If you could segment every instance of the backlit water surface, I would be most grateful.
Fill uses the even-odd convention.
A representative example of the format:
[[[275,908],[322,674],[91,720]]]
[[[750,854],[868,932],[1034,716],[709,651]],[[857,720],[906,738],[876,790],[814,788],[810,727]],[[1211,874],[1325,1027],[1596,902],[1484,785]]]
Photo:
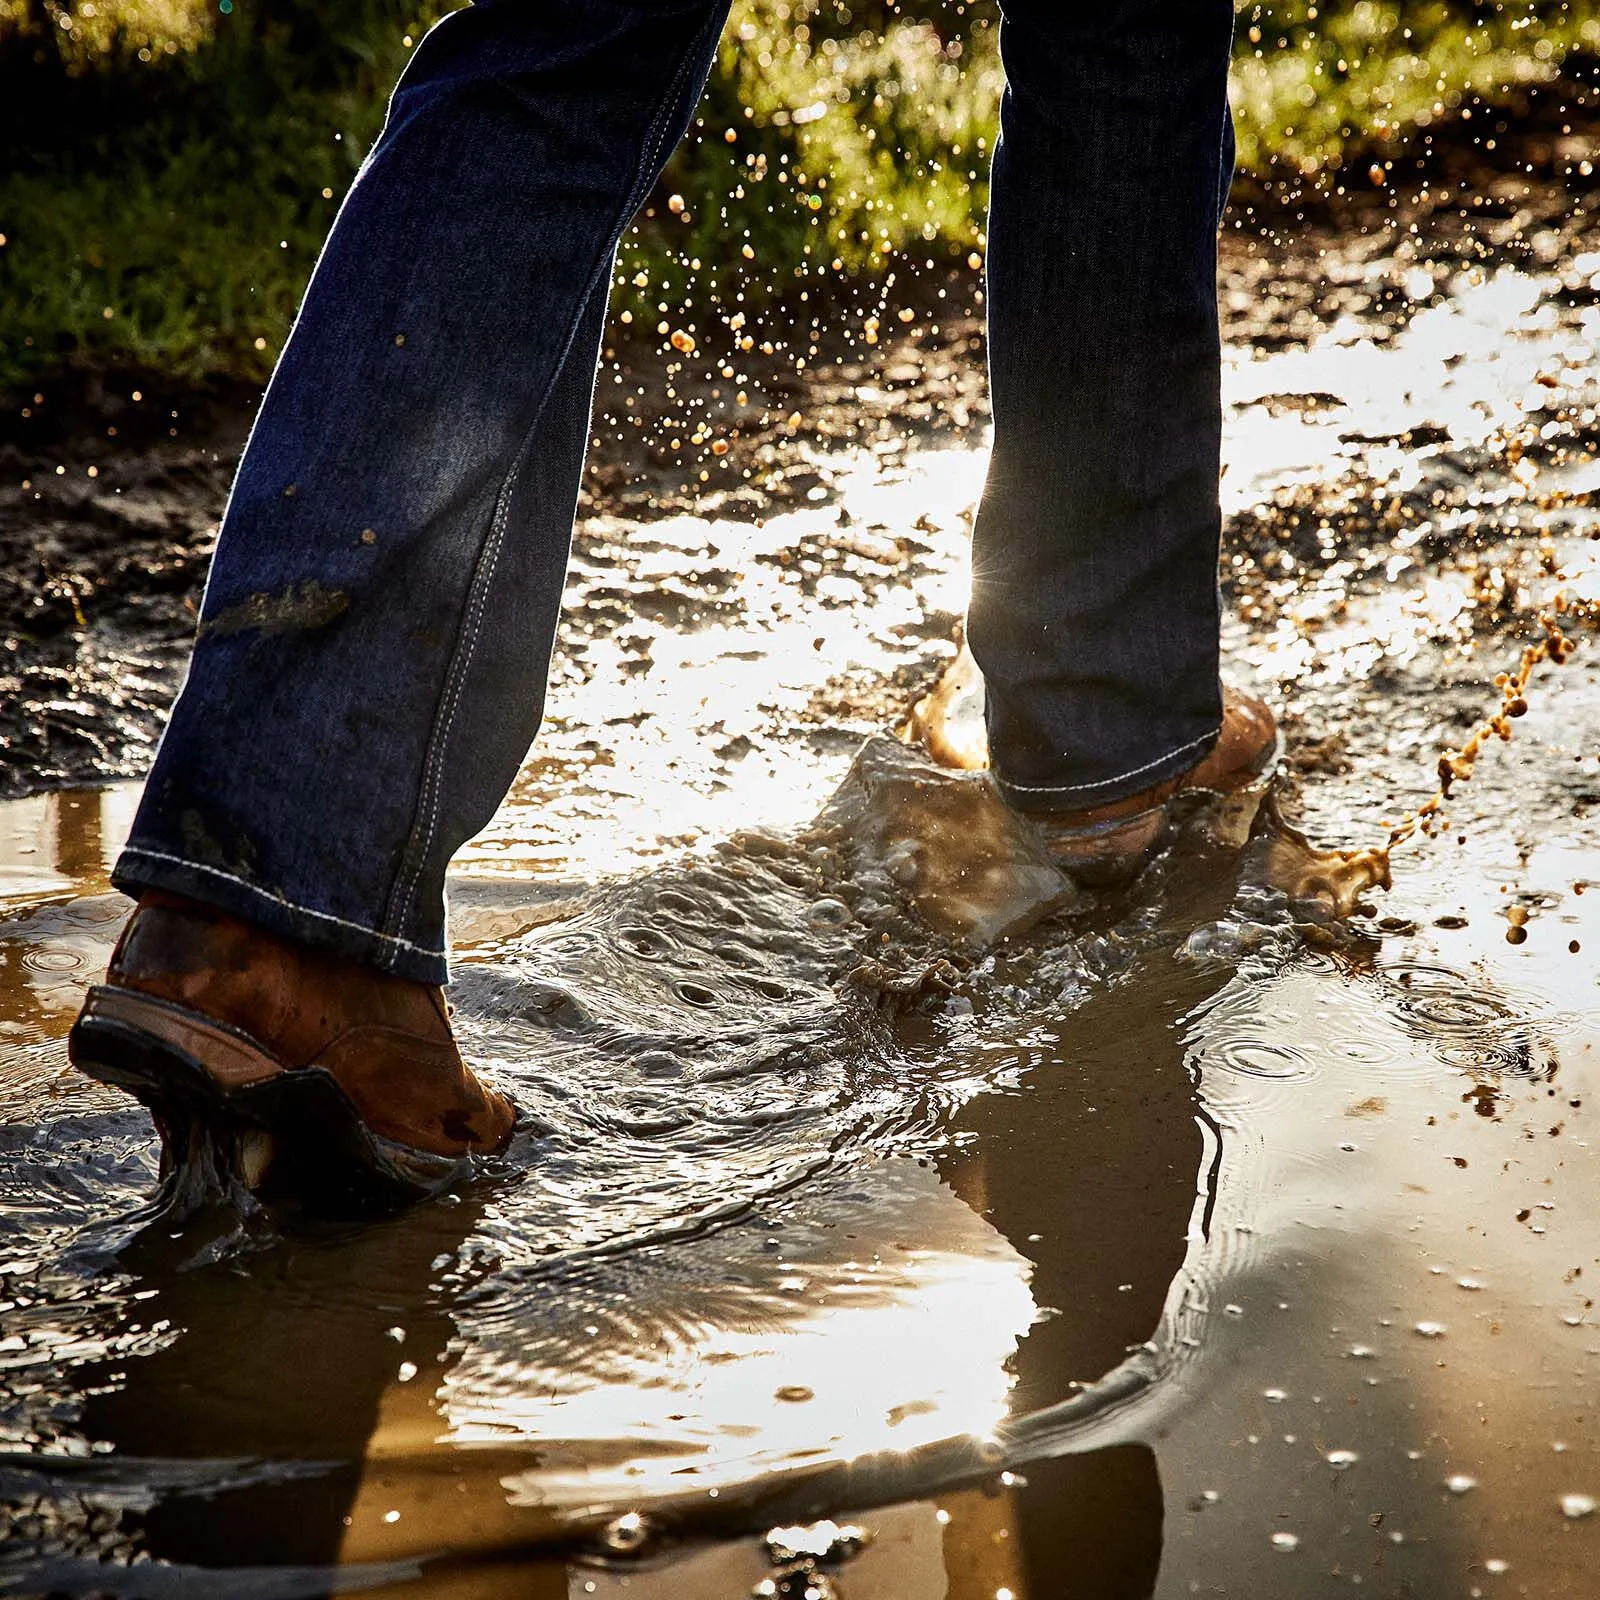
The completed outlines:
[[[124,914],[104,876],[136,799],[131,787],[33,797],[0,811],[0,1417],[1,1593],[91,1596],[835,1596],[879,1600],[1592,1594],[1600,1552],[1600,1174],[1594,1149],[1600,886],[1592,891],[1600,699],[1589,649],[1540,685],[1513,745],[1487,755],[1441,838],[1396,858],[1396,887],[1343,930],[1303,920],[1245,856],[1185,846],[1128,892],[987,953],[924,932],[899,898],[897,856],[809,828],[866,735],[885,728],[944,647],[927,617],[960,611],[964,517],[982,477],[977,449],[832,464],[830,501],[756,526],[681,521],[591,531],[573,572],[575,616],[545,738],[500,818],[467,852],[455,891],[458,1023],[468,1052],[544,1129],[464,1190],[375,1224],[263,1219],[236,1235],[142,1216],[156,1155],[145,1115],[67,1068],[63,1035]],[[1420,314],[1398,349],[1363,346],[1358,331],[1233,371],[1232,510],[1304,481],[1398,494],[1468,473],[1506,571],[1539,538],[1575,567],[1587,531],[1578,481],[1546,500],[1486,443],[1538,372],[1578,373],[1593,324],[1544,318],[1550,286],[1504,274]],[[1408,527],[1372,560],[1293,575],[1284,604],[1230,627],[1233,667],[1343,743],[1291,803],[1322,837],[1364,845],[1431,788],[1432,755],[1493,702],[1485,680],[1516,657],[1510,632],[1474,629],[1470,564],[1433,561]],[[585,588],[697,575],[718,601],[605,629],[582,623]],[[1451,360],[1470,340],[1493,341],[1498,363]]]

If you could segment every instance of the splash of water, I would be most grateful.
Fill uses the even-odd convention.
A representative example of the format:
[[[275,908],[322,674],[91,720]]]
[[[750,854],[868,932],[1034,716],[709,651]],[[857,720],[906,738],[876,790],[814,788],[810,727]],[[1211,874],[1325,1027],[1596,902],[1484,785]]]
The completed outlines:
[[[1437,766],[1438,785],[1431,799],[1390,827],[1386,844],[1373,854],[1383,856],[1386,871],[1390,852],[1419,835],[1435,837],[1445,825],[1443,810],[1457,784],[1472,779],[1478,758],[1492,739],[1508,744],[1513,737],[1514,723],[1528,712],[1527,692],[1540,664],[1565,665],[1579,644],[1561,622],[1583,621],[1593,627],[1600,619],[1600,604],[1558,591],[1536,617],[1544,636],[1523,648],[1517,670],[1498,674],[1493,681],[1501,699],[1497,709],[1481,721],[1458,749],[1448,749],[1439,756]]]

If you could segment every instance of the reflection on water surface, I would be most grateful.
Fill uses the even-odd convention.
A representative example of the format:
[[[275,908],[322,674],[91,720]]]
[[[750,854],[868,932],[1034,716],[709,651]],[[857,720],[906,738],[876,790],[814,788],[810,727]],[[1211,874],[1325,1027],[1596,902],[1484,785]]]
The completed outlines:
[[[0,814],[0,1089],[9,1110],[0,1185],[0,1495],[6,1510],[3,1592],[132,1596],[838,1596],[900,1600],[1217,1595],[1588,1595],[1600,1537],[1593,1099],[1598,897],[1589,888],[1600,693],[1584,656],[1540,686],[1513,746],[1486,757],[1441,838],[1397,860],[1395,891],[1343,931],[1297,922],[1251,847],[1240,862],[1190,843],[1116,901],[1065,912],[992,952],[932,933],[908,912],[937,806],[889,795],[852,838],[804,826],[847,773],[858,736],[891,721],[936,665],[929,610],[953,609],[977,456],[915,459],[899,483],[845,482],[853,525],[821,540],[835,509],[746,529],[660,523],[623,559],[727,566],[723,611],[642,618],[648,652],[598,627],[578,648],[550,738],[456,885],[459,1020],[470,1052],[527,1104],[542,1131],[468,1189],[379,1223],[138,1226],[154,1158],[143,1114],[67,1071],[60,1039],[122,916],[103,876],[133,792],[36,797]],[[1341,741],[1301,775],[1312,828],[1360,844],[1431,784],[1433,758],[1514,646],[1472,606],[1464,564],[1418,575],[1406,526],[1322,591],[1320,577],[1236,628],[1237,659],[1294,688],[1299,714]],[[1400,347],[1242,372],[1237,427],[1260,483],[1293,483],[1295,457],[1332,442],[1353,484],[1442,474],[1438,443],[1338,441],[1318,406],[1282,404],[1298,388],[1375,418],[1356,381],[1492,311],[1545,338],[1538,307],[1490,284]],[[1502,382],[1442,356],[1408,404],[1453,428],[1447,385]],[[625,694],[606,665],[651,660]],[[763,558],[789,548],[815,553],[815,570]]]

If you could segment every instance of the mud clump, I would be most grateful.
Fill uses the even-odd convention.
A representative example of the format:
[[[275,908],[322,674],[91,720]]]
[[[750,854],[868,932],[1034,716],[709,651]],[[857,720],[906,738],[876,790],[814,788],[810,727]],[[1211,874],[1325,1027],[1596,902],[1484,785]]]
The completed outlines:
[[[1578,645],[1562,625],[1562,618],[1581,620],[1593,626],[1597,619],[1597,607],[1591,602],[1572,599],[1558,592],[1537,619],[1544,636],[1523,648],[1516,672],[1498,674],[1493,683],[1500,696],[1500,706],[1475,728],[1460,748],[1441,753],[1437,766],[1438,786],[1432,798],[1392,827],[1382,854],[1387,858],[1388,853],[1420,832],[1431,837],[1444,826],[1443,810],[1457,783],[1470,781],[1482,751],[1493,738],[1508,744],[1512,738],[1514,721],[1528,713],[1527,692],[1537,668],[1543,663],[1564,665]]]
[[[321,629],[343,616],[349,609],[349,597],[341,591],[331,591],[314,579],[308,579],[277,594],[255,593],[201,623],[200,636],[224,637],[251,631],[264,636]]]

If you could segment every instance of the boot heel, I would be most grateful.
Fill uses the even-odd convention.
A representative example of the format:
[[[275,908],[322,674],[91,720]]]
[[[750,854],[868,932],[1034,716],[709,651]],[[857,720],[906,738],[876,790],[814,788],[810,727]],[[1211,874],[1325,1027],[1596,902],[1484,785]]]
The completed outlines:
[[[282,1190],[324,1209],[358,1214],[392,1210],[452,1187],[473,1171],[472,1157],[444,1157],[397,1144],[370,1130],[330,1072],[315,1066],[288,1071],[270,1061],[253,1042],[176,1006],[110,988],[96,988],[69,1034],[68,1053],[75,1067],[86,1075],[131,1094],[150,1112],[162,1141],[162,1203],[184,1213],[224,1198],[247,1209]],[[176,1041],[192,1038],[215,1055],[234,1082],[225,1081]]]
[[[86,1012],[69,1033],[69,1055],[79,1072],[134,1096],[150,1114],[162,1146],[155,1210],[166,1221],[180,1221],[220,1204],[248,1214],[260,1209],[254,1195],[271,1164],[272,1138],[270,1129],[237,1114],[203,1066],[173,1046],[119,1020]]]

